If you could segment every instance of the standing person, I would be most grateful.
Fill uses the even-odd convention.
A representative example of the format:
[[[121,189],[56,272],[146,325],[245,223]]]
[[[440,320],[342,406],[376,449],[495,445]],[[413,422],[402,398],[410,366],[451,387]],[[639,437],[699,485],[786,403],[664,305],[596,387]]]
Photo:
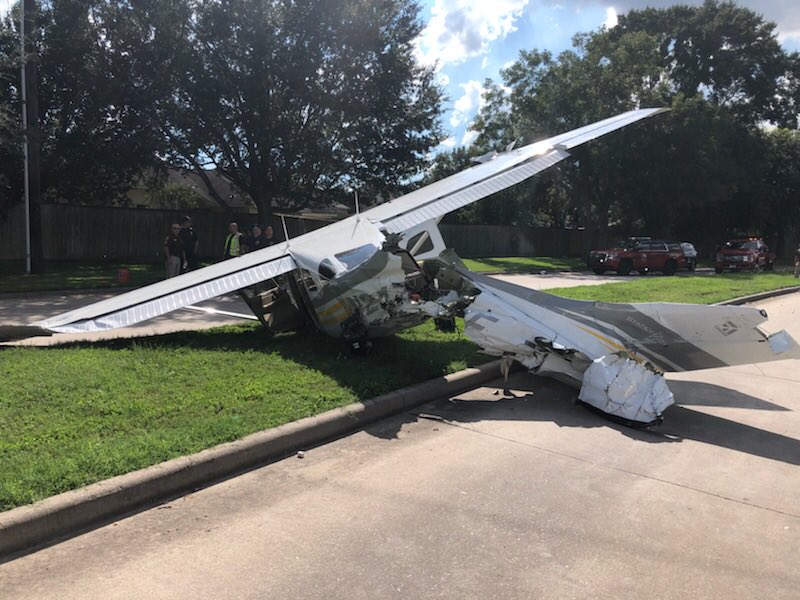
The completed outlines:
[[[180,238],[182,242],[186,258],[186,265],[182,272],[194,270],[198,267],[197,257],[199,252],[199,239],[192,226],[192,220],[190,216],[185,216],[182,221],[180,231]]]
[[[796,249],[794,257],[795,268],[794,269],[794,277],[796,278],[800,277],[800,244]]]
[[[273,229],[271,225],[267,225],[265,230],[266,246],[270,246],[275,244],[277,242],[274,238],[274,234]]]
[[[186,262],[186,257],[180,237],[180,225],[176,223],[171,225],[170,231],[165,239],[163,247],[163,252],[165,261],[166,277],[169,278],[174,277],[180,274],[181,268]]]
[[[237,257],[241,255],[243,250],[243,244],[242,235],[239,231],[237,222],[230,222],[228,229],[228,235],[225,242],[223,257],[225,259]]]
[[[248,251],[253,251],[261,249],[270,245],[266,235],[263,230],[260,224],[253,225],[253,234],[248,244]]]

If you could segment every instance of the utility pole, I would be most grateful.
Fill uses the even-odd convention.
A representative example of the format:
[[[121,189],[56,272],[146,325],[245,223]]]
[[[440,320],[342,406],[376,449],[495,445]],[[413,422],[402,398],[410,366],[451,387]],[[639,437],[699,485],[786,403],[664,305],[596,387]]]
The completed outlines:
[[[38,101],[38,61],[36,49],[27,43],[36,23],[36,0],[24,0],[21,4],[20,27],[21,73],[21,93],[23,120],[25,171],[26,259],[26,273],[44,273],[43,250],[42,246],[40,164],[40,154],[41,140]]]

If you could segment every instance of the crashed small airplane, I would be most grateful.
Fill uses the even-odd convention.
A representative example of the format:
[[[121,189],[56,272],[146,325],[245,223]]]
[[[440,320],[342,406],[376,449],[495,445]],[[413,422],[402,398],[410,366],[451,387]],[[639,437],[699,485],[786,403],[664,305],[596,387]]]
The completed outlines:
[[[579,388],[578,399],[595,409],[635,426],[655,423],[674,400],[662,373],[777,360],[798,356],[798,344],[784,331],[767,336],[759,327],[767,318],[766,312],[755,308],[688,305],[664,303],[618,304],[565,299],[470,272],[454,252],[446,248],[437,226],[443,215],[520,182],[567,158],[570,149],[666,109],[642,109],[627,112],[530,145],[483,157],[477,165],[408,194],[299,237],[26,326],[0,326],[0,341],[60,333],[84,333],[124,327],[237,290],[264,326],[274,332],[294,330],[307,320],[326,333],[343,339],[354,348],[363,348],[371,339],[392,334],[432,318],[443,326],[453,326],[455,315],[464,315],[465,334],[489,354],[504,358],[505,373],[514,360],[537,374],[551,376]]]

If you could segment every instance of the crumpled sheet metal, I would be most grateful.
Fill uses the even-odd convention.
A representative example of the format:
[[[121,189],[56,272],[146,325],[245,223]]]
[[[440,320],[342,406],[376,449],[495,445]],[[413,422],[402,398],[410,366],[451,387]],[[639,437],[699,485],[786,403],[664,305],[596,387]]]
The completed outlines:
[[[663,376],[648,369],[640,363],[623,356],[612,354],[594,360],[585,372],[578,399],[607,413],[628,420],[643,423],[648,423],[658,420],[665,409],[674,403],[673,394],[669,389]]]

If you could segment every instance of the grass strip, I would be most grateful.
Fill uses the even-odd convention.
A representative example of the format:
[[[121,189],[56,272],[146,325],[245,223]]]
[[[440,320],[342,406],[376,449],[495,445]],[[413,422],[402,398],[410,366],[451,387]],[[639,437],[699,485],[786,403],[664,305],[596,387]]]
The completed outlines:
[[[661,302],[711,304],[744,296],[798,285],[798,281],[791,274],[769,273],[730,273],[671,277],[657,276],[632,276],[630,281],[610,283],[600,285],[550,289],[545,291],[553,294],[574,299],[624,303],[643,302]]]
[[[163,264],[127,264],[101,263],[78,264],[74,263],[48,263],[44,274],[25,274],[24,265],[18,261],[0,261],[0,293],[8,293],[84,289],[97,289],[123,287],[139,287],[164,279],[165,275]],[[128,281],[119,281],[119,268],[128,268]]]
[[[533,257],[499,257],[495,258],[464,259],[464,262],[469,269],[477,273],[497,272],[508,273],[529,273],[544,270],[580,270],[586,268],[585,261],[577,258]]]
[[[313,330],[271,337],[258,325],[245,325],[154,337],[39,348],[4,347],[0,351],[0,510],[6,510],[84,485],[239,438],[246,435],[485,362],[489,357],[477,354],[477,347],[458,333],[440,333],[429,323],[379,342],[367,357],[352,357],[341,343]]]
[[[0,261],[0,293],[8,293],[84,289],[99,289],[123,287],[140,287],[164,279],[164,265],[159,263],[153,264],[52,262],[47,264],[45,274],[26,275],[24,264],[20,261]],[[499,258],[469,259],[465,261],[469,268],[475,272],[536,272],[542,270],[571,270],[586,267],[580,259],[541,257],[501,257]],[[128,269],[128,282],[120,281],[118,275],[121,268]]]

